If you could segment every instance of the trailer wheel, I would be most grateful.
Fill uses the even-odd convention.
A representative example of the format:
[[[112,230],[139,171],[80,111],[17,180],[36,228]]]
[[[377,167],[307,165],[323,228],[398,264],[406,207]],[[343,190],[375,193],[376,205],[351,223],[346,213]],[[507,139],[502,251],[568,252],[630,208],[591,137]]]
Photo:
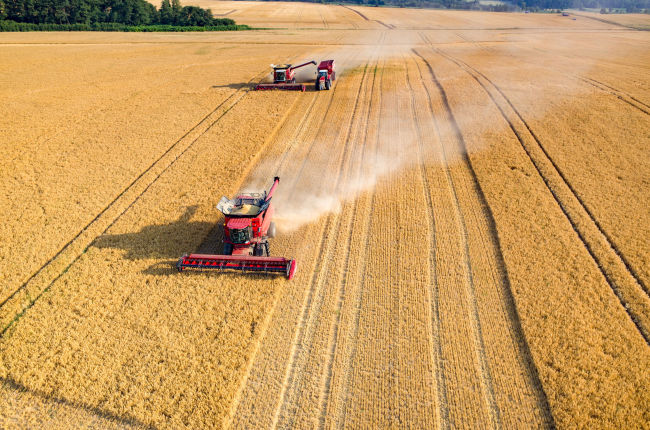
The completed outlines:
[[[273,239],[276,235],[276,227],[274,222],[271,222],[269,226],[268,232],[268,236]]]

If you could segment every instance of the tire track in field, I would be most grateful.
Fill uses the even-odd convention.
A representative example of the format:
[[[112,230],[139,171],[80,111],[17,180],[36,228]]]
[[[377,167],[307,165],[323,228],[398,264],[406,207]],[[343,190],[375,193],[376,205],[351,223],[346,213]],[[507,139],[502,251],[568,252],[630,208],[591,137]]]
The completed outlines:
[[[624,102],[640,111],[646,115],[650,115],[650,106],[642,102],[636,98],[624,92],[613,87],[591,78],[577,77],[582,81],[602,91],[612,95]]]
[[[322,235],[320,252],[316,262],[316,268],[311,278],[309,290],[294,337],[291,354],[286,369],[280,394],[280,398],[272,422],[272,427],[276,428],[280,420],[288,420],[287,427],[293,427],[293,418],[295,414],[290,408],[289,401],[298,397],[301,390],[301,384],[297,377],[304,369],[307,358],[312,350],[314,333],[324,300],[324,295],[318,294],[324,287],[325,279],[320,273],[327,274],[332,258],[324,258],[332,253],[336,244],[335,239],[341,227],[341,215],[338,213],[327,216],[325,232],[333,232],[328,235]],[[360,95],[368,69],[368,63],[366,63],[355,100],[355,105],[351,114],[345,136],[349,138],[358,108]],[[340,185],[340,178],[345,174],[342,170],[349,159],[350,145],[348,140],[344,145],[338,170],[339,174],[334,185],[335,191]],[[303,164],[303,168],[309,158],[308,156]],[[335,229],[330,228],[331,224],[335,224]],[[297,177],[301,177],[302,169]]]
[[[610,89],[619,93],[623,94],[631,99],[644,106],[645,107],[650,108],[650,104],[643,102],[632,95],[628,93],[618,89],[614,87],[592,78],[586,78],[594,82]]]
[[[27,292],[28,304],[23,306],[19,306],[19,310],[9,317],[11,321],[4,321],[7,316],[3,316],[1,338],[8,330],[48,289],[80,258],[96,239],[104,234],[125,214],[160,177],[208,131],[215,125],[235,106],[247,95],[248,91],[244,91],[240,88],[236,90],[224,100],[163,152],[154,162],[145,169],[72,238],[11,294],[0,303],[0,311],[19,298],[18,294],[23,291]],[[38,291],[33,300],[28,291],[30,285],[39,280],[39,276],[52,265],[59,262],[66,252],[76,246],[83,247],[82,251],[77,253],[66,265],[61,269],[56,270],[57,274],[50,281],[44,280],[46,286]],[[112,208],[117,207],[121,202],[127,206],[113,217],[100,232],[88,238],[84,238],[84,234],[95,227],[101,228],[100,224],[105,216]],[[138,194],[130,198],[128,194],[139,186],[145,186]],[[267,72],[261,72],[252,78],[249,83],[262,76]],[[153,176],[147,183],[147,177],[150,172]],[[190,141],[183,147],[183,142]],[[199,135],[192,135],[196,131]],[[165,164],[168,158],[171,159]]]
[[[338,212],[327,216],[325,223],[319,256],[316,260],[316,267],[309,283],[310,287],[301,311],[301,317],[296,328],[290,356],[287,365],[277,407],[274,414],[272,427],[276,427],[281,419],[292,420],[287,415],[292,415],[289,402],[292,397],[297,397],[300,392],[296,374],[303,370],[307,358],[313,346],[314,329],[317,324],[315,314],[319,315],[324,301],[323,294],[317,294],[322,290],[324,283],[321,273],[327,273],[332,259],[327,257],[335,247],[336,234],[325,235],[324,232],[336,232],[340,231],[341,217]],[[335,191],[339,187],[342,171],[349,156],[350,142],[344,142],[338,168],[339,174],[334,185]],[[360,81],[355,106],[351,114],[345,136],[348,137],[352,126],[358,105],[359,94],[363,86],[364,79],[368,66],[366,62],[363,76]],[[307,156],[303,163],[303,167],[311,157]],[[302,175],[302,168],[298,176]],[[338,139],[328,139],[334,141]],[[334,225],[334,230],[330,227]],[[308,338],[308,343],[304,340]]]
[[[314,111],[313,108],[317,97],[314,97],[314,101],[309,105],[308,112],[304,115],[299,124],[288,149],[284,151],[280,160],[273,168],[275,174],[281,176],[281,172],[286,165],[290,153],[296,149],[295,143],[304,140],[300,138],[307,132],[309,124],[312,124],[312,116],[317,114],[324,118],[326,118],[330,111],[339,85],[335,85],[332,89],[327,105],[324,111]],[[263,327],[263,331],[254,347],[255,351],[252,355],[248,363],[246,372],[239,385],[233,401],[230,406],[228,415],[224,427],[228,428],[232,426],[234,417],[241,401],[241,394],[245,388],[249,378],[252,367],[255,361],[269,325],[276,308],[281,294],[277,294]],[[303,155],[298,157],[302,162],[289,187],[291,191],[295,190],[298,184],[303,171],[312,153],[317,146],[317,139],[326,123],[324,121],[320,121],[313,138]],[[321,261],[325,246],[325,233],[329,224],[329,218],[321,227],[320,232],[317,236],[320,240],[317,247],[316,262]],[[310,289],[306,295],[304,300],[311,302],[313,291]],[[308,305],[303,303],[301,314]],[[290,355],[293,354],[293,347],[296,344],[292,344],[292,349]]]
[[[285,167],[290,154],[296,150],[296,143],[300,141],[301,136],[305,135],[308,125],[312,123],[313,115],[319,114],[324,118],[328,116],[338,85],[336,85],[332,88],[330,97],[324,111],[315,111],[314,108],[318,99],[318,95],[314,97],[302,117],[288,144],[288,148],[283,152],[282,156],[272,169],[275,175],[278,177]],[[231,427],[234,416],[241,400],[241,395],[248,381],[249,376],[267,330],[275,310],[281,294],[277,294],[275,299],[271,308],[267,313],[267,317],[262,325],[262,330],[254,347],[254,350],[247,364],[245,373],[238,385],[237,391],[229,408],[229,412],[224,423],[224,428]],[[290,186],[291,191],[295,190],[299,178],[309,157],[305,156],[298,173]],[[325,226],[320,233],[321,240],[318,246],[318,250],[319,259],[323,251]],[[311,143],[307,151],[307,154],[311,153],[312,149],[316,144],[316,139],[312,139]],[[317,136],[325,123],[321,122],[318,127],[315,136]]]
[[[364,262],[361,266],[358,278],[356,290],[352,292],[353,296],[352,300],[353,314],[351,325],[351,333],[347,336],[346,345],[351,342],[351,346],[340,352],[344,355],[350,353],[342,358],[343,364],[336,369],[342,376],[340,400],[341,405],[338,410],[329,412],[329,416],[335,416],[332,428],[341,428],[345,425],[350,394],[349,390],[352,375],[350,370],[356,356],[360,323],[361,304],[364,296],[363,282],[365,278],[367,265],[365,261],[370,249],[370,241],[366,240],[359,257],[360,261]],[[377,69],[379,65],[377,60],[374,71],[372,92],[369,98],[368,116],[366,121],[368,125],[372,111],[371,107],[375,83],[379,89],[377,93],[378,103],[378,112],[375,130],[379,130],[382,109],[381,86],[383,81],[384,67],[380,68],[379,82],[377,84]],[[362,224],[361,237],[367,239],[370,229],[372,217],[366,216]],[[329,393],[325,405],[321,410],[321,414],[327,414],[332,405]],[[374,159],[378,159],[378,143],[379,135],[376,131],[374,146]],[[373,188],[369,197],[369,207],[374,207],[376,192]],[[383,31],[377,45],[383,45],[387,34]],[[336,349],[331,358],[331,362],[328,367],[332,367],[336,358]],[[368,143],[367,139],[368,135],[367,130],[364,136],[364,153]],[[321,415],[320,428],[324,427],[326,416]],[[332,375],[329,373],[328,377],[331,385]]]
[[[489,246],[493,249],[496,262],[496,268],[501,285],[500,292],[506,311],[511,335],[518,354],[521,359],[530,379],[530,383],[535,393],[537,403],[545,421],[551,428],[555,428],[554,418],[551,412],[547,396],[541,383],[538,369],[534,362],[530,348],[522,327],[503,256],[494,218],[486,198],[468,155],[467,146],[451,109],[446,93],[428,60],[421,55],[417,51],[413,50],[414,55],[422,61],[427,68],[430,76],[436,86],[444,108],[448,116],[455,138],[460,145],[462,150],[460,155],[463,164],[471,177],[476,196],[482,209],[482,213],[489,229]],[[431,111],[433,112],[433,103],[432,96],[427,86],[424,86]],[[425,82],[420,65],[416,63],[421,81]],[[435,116],[437,130],[439,128]]]
[[[473,78],[488,95],[507,123],[542,180],[569,222],[572,228],[598,268],[612,291],[646,343],[650,346],[650,321],[646,321],[649,311],[647,301],[649,297],[648,288],[636,274],[635,270],[627,262],[622,253],[614,244],[557,165],[524,118],[501,89],[482,73],[461,60],[431,46],[434,52],[455,64]],[[515,119],[506,113],[507,106],[514,112]],[[523,125],[523,129],[514,122],[518,120]],[[498,101],[497,94],[502,98],[502,102]],[[491,86],[495,92],[489,90]]]
[[[485,349],[484,337],[478,310],[477,296],[470,255],[468,233],[465,217],[461,209],[456,185],[449,169],[445,147],[441,139],[441,153],[444,173],[452,196],[453,208],[458,225],[458,229],[462,243],[467,293],[470,307],[469,318],[474,336],[473,342],[480,376],[480,382],[491,422],[492,428],[503,428],[498,407],[495,400],[494,383],[489,366]],[[410,93],[412,112],[418,136],[418,146],[420,150],[419,156],[422,157],[422,130],[417,120],[413,88],[407,72],[406,79]],[[429,218],[433,220],[431,190],[423,165],[419,162],[419,171],[425,185]],[[430,97],[427,91],[427,96]]]
[[[342,5],[340,6],[351,11],[355,13],[360,16],[363,20],[368,21],[372,21],[364,14],[348,6]]]
[[[246,371],[239,384],[233,401],[230,406],[228,415],[224,424],[224,428],[228,428],[232,424],[232,420],[239,404],[241,395],[246,384],[263,338],[264,338],[271,318],[275,310],[279,296],[274,300],[271,309],[267,312],[267,316],[261,327],[261,333],[254,347],[254,350],[246,366]],[[319,97],[315,96],[300,121],[293,134],[293,138],[289,141],[287,150],[283,153],[282,157],[273,169],[277,176],[284,167],[289,154],[295,150],[295,143],[298,142],[300,136],[304,135],[307,124],[309,124],[314,111],[313,109]],[[333,97],[331,96],[323,115],[327,115],[331,106]],[[291,190],[295,189],[296,182],[294,181],[293,186],[291,186]],[[214,235],[214,230],[209,234]]]
[[[428,257],[428,262],[430,283],[428,287],[428,299],[430,304],[431,322],[428,326],[430,333],[430,339],[431,347],[430,354],[435,373],[434,378],[437,384],[436,391],[438,415],[438,428],[450,428],[449,409],[446,384],[444,376],[444,361],[440,334],[442,330],[439,309],[439,297],[435,255],[437,247],[437,240],[435,232],[435,226],[434,205],[431,197],[432,188],[426,173],[425,160],[424,138],[417,114],[413,89],[407,71],[406,78],[409,91],[411,110],[411,115],[416,133],[418,149],[418,156],[417,165],[419,174],[422,180],[425,197],[427,217],[430,223],[429,239],[431,244]],[[431,106],[431,101],[428,92],[427,94]],[[408,66],[405,60],[406,71]]]
[[[348,211],[351,215],[344,230],[349,232],[345,250],[345,256],[341,279],[338,286],[336,306],[334,312],[334,320],[331,325],[330,336],[328,342],[325,368],[320,386],[319,417],[319,428],[325,428],[328,406],[330,400],[334,361],[339,337],[343,336],[341,325],[342,308],[346,295],[346,286],[348,282],[348,276],[353,238],[354,214],[356,210],[357,202],[355,201],[352,208]],[[363,124],[356,124],[356,133],[363,132],[361,155],[358,159],[358,164],[355,178],[360,177],[364,164],[367,148],[368,126],[372,110],[372,103],[375,87],[378,59],[375,59],[374,71],[371,82],[366,83],[365,78],[362,83],[370,88],[367,98],[367,104],[362,108],[366,110],[364,117]],[[357,141],[348,135],[347,141]],[[365,218],[369,221],[363,225],[369,226],[370,217]],[[352,170],[349,165],[347,171]],[[367,229],[363,237],[367,236]]]
[[[456,60],[480,76],[495,88],[512,109],[524,125],[543,153],[545,157],[551,164],[557,173],[587,214],[591,220],[608,243],[608,245],[620,259],[635,280],[647,295],[650,295],[650,290],[647,285],[643,282],[637,272],[618,248],[609,234],[608,234],[568,180],[560,168],[555,162],[532,129],[523,116],[501,89],[491,80],[487,76],[463,61],[457,58],[450,61]],[[650,106],[623,92],[612,87],[590,78],[579,78],[593,86],[601,85],[626,96],[640,104],[649,108]],[[650,111],[646,111],[631,103],[617,94],[614,94],[620,99],[649,115]],[[489,95],[487,88],[483,87]],[[448,55],[438,52],[443,56]]]

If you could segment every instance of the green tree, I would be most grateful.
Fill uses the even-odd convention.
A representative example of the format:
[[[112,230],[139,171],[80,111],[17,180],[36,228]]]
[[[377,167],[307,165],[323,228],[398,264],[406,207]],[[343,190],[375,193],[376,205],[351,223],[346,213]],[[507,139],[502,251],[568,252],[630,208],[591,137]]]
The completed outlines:
[[[171,6],[170,0],[163,0],[161,5],[160,12],[160,23],[163,24],[172,24],[173,22],[173,12]]]
[[[4,0],[0,0],[0,20],[5,19],[7,16],[5,5],[3,1]]]
[[[175,25],[182,25],[180,24],[182,9],[182,7],[180,3],[180,0],[171,0],[172,9],[173,23]]]

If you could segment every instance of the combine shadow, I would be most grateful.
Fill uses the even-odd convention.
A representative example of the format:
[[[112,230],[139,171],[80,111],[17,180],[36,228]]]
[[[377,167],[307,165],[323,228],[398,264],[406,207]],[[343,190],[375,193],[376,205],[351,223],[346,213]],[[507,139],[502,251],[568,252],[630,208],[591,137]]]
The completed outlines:
[[[93,244],[94,247],[119,249],[125,251],[124,258],[131,260],[154,259],[159,261],[145,269],[140,273],[158,276],[164,276],[177,275],[176,262],[185,253],[221,254],[223,250],[223,236],[222,219],[217,219],[215,223],[195,221],[190,221],[197,209],[195,205],[186,208],[184,213],[176,220],[167,224],[145,226],[139,232],[99,236]],[[241,277],[241,273],[234,271],[210,271],[209,273],[223,277]],[[265,278],[273,275],[246,272],[247,278]],[[189,276],[200,271],[183,271]],[[203,239],[198,247],[196,237]]]
[[[125,258],[131,260],[149,259],[168,260],[156,264],[146,269],[145,273],[161,275],[169,275],[171,269],[175,269],[175,263],[182,254],[191,252],[204,253],[221,253],[223,240],[223,230],[219,221],[215,223],[199,221],[190,221],[197,210],[197,206],[189,206],[179,218],[171,223],[145,226],[138,232],[118,234],[105,234],[96,239],[92,246],[99,248],[109,248],[125,250]],[[203,237],[201,245],[196,249],[196,237]]]

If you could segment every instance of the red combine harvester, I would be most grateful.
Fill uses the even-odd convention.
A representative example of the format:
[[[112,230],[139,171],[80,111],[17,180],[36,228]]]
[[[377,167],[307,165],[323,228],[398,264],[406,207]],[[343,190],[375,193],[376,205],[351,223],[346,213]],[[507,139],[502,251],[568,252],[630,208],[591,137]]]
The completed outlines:
[[[329,90],[331,87],[333,81],[335,80],[336,76],[334,68],[334,60],[324,60],[318,65],[317,72],[317,76],[315,86],[316,91],[325,90]]]
[[[292,279],[297,267],[297,261],[280,257],[270,257],[268,238],[275,237],[275,224],[271,221],[274,211],[271,201],[272,196],[279,182],[279,177],[275,177],[273,184],[268,192],[243,194],[232,200],[223,196],[217,207],[224,215],[224,255],[193,254],[181,256],[176,266],[179,272],[187,268],[198,269],[231,269],[246,272],[277,273],[284,274],[288,279]]]
[[[316,61],[310,61],[293,67],[291,64],[279,65],[271,65],[274,71],[273,74],[273,84],[259,84],[255,86],[255,90],[270,90],[274,89],[291,90],[305,91],[306,87],[305,84],[300,83],[296,83],[295,70],[304,66],[311,64],[316,65]]]

